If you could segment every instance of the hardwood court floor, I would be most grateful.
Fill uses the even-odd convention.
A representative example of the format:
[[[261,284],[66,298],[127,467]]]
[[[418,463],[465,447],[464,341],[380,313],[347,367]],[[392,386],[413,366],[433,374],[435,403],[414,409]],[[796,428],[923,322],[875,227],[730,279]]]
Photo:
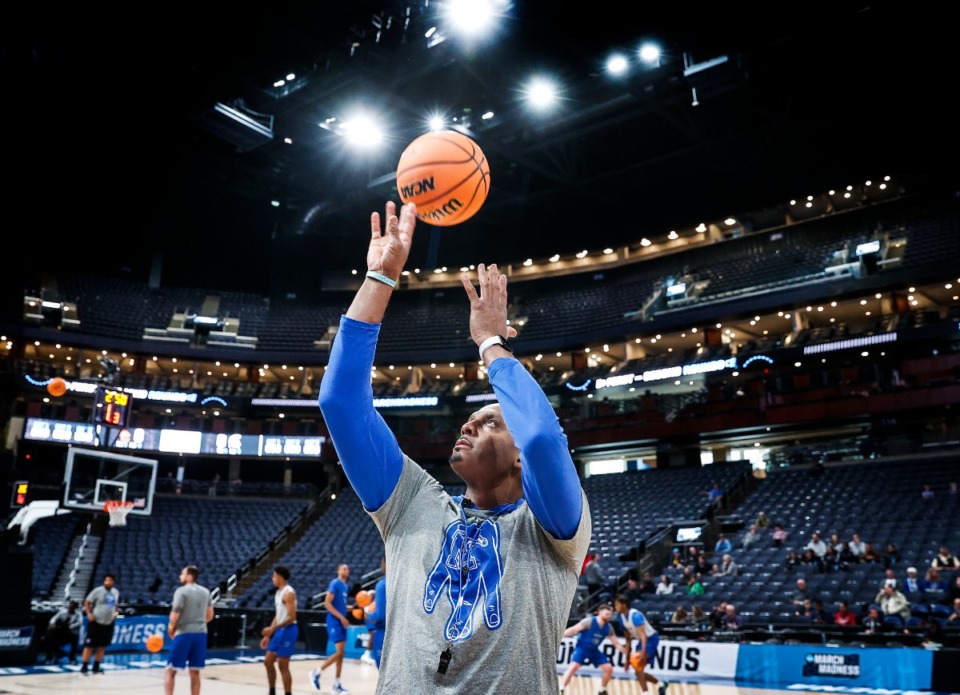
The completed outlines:
[[[26,668],[0,667],[0,694],[7,695],[105,695],[159,695],[163,694],[164,657],[146,655],[121,655],[105,658],[105,674],[81,676],[76,666],[35,666]],[[255,651],[251,653],[237,652],[210,655],[208,665],[202,672],[201,695],[266,695],[266,674],[262,662],[262,652]],[[797,691],[776,691],[717,682],[672,682],[666,695],[770,695]],[[365,664],[355,659],[346,659],[343,668],[342,681],[352,695],[371,695],[375,692],[378,672],[375,666]],[[308,683],[308,672],[322,662],[321,654],[296,654],[291,660],[294,694],[301,695],[318,692]],[[564,695],[596,695],[600,686],[600,678],[576,676],[570,683]],[[607,686],[608,695],[640,695],[639,685],[634,679],[614,678]],[[176,679],[174,695],[189,695],[189,675],[180,672]],[[321,692],[329,693],[333,672],[333,666],[324,671]],[[278,673],[278,691],[283,693]],[[649,695],[656,695],[656,688],[651,688]]]

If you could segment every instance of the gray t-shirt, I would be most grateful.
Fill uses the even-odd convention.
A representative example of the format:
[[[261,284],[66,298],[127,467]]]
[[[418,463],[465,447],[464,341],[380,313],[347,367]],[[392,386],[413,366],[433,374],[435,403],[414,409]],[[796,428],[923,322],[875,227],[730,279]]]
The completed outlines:
[[[108,591],[105,586],[101,585],[90,592],[85,600],[90,603],[94,621],[99,624],[108,625],[114,622],[119,602],[119,592],[114,586]]]
[[[212,606],[211,593],[207,588],[194,583],[181,585],[175,590],[171,607],[172,611],[180,613],[176,628],[175,635],[191,633],[207,633],[207,627],[206,615],[208,607]]]
[[[577,532],[571,540],[558,540],[540,526],[526,502],[495,517],[486,511],[460,507],[433,477],[405,455],[403,469],[393,494],[381,508],[370,514],[385,541],[388,568],[386,634],[376,693],[437,693],[487,695],[509,692],[555,695],[558,688],[556,665],[560,642],[569,616],[583,558],[591,541],[591,517],[586,497],[581,490],[582,512]],[[449,646],[453,655],[445,674],[437,673],[441,653]],[[464,516],[467,522],[464,543]]]

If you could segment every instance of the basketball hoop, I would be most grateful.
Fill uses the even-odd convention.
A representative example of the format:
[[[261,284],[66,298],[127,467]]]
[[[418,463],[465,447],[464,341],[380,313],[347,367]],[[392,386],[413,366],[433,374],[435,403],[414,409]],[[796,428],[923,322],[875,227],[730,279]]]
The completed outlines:
[[[108,500],[104,505],[104,509],[109,515],[109,526],[125,526],[127,516],[134,506],[133,502],[117,500]]]

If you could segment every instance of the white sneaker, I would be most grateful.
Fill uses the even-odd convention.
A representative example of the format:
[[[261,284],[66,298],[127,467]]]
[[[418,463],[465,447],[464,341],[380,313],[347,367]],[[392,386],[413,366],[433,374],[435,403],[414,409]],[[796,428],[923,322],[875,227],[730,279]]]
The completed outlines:
[[[309,673],[309,680],[314,689],[318,691],[320,690],[320,681],[321,669],[312,669]]]
[[[341,684],[340,683],[336,683],[331,687],[331,691],[334,695],[339,694],[349,693],[350,691]]]
[[[376,666],[376,662],[371,655],[369,651],[365,651],[360,658],[360,662]]]

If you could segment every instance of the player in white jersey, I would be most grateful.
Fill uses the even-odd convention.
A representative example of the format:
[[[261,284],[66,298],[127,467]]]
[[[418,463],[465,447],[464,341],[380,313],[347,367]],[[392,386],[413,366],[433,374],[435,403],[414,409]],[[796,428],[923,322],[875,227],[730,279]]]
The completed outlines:
[[[656,655],[656,651],[659,641],[659,633],[641,611],[631,607],[627,596],[620,594],[615,598],[614,607],[626,640],[626,647],[629,654],[633,640],[639,643],[639,649],[630,655],[626,669],[633,667],[643,692],[647,693],[647,683],[659,684],[659,695],[664,695],[669,683],[665,680],[661,681],[645,670],[651,658]]]

